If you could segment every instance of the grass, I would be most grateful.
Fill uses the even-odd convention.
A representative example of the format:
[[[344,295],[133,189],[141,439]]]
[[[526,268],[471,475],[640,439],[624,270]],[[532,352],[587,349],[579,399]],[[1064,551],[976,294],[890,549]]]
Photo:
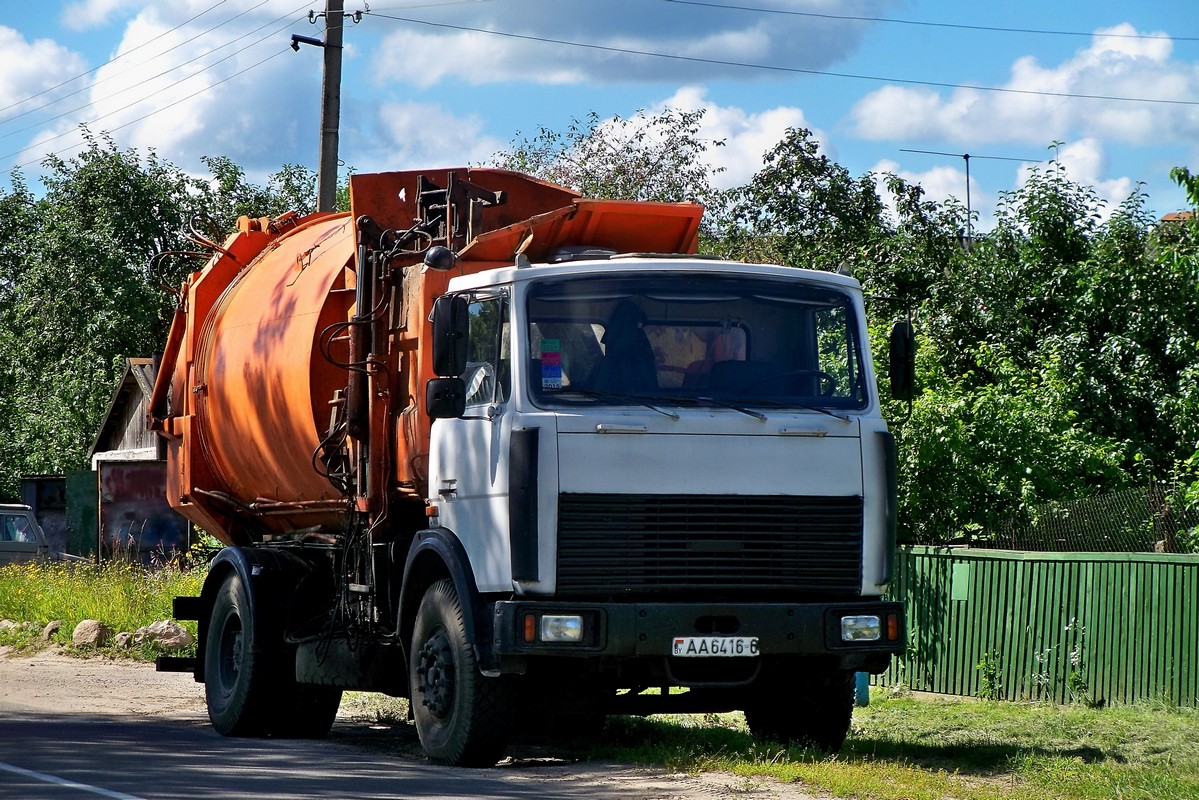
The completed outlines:
[[[855,710],[852,733],[840,754],[831,756],[756,739],[748,733],[741,713],[610,718],[600,739],[587,749],[571,751],[576,758],[641,764],[686,773],[720,771],[735,774],[755,786],[764,778],[800,783],[814,792],[849,800],[1174,800],[1199,799],[1199,710],[1156,704],[1101,708],[907,695],[873,699],[869,707]],[[350,691],[345,695],[342,711],[359,720],[391,726],[406,724],[406,701]]]
[[[750,737],[741,714],[611,718],[602,736],[582,757],[658,766],[681,772],[726,771],[752,781],[765,777],[795,782],[836,797],[857,800],[1108,800],[1199,800],[1199,710],[1156,704],[1101,708],[888,695],[877,691],[870,706],[855,710],[852,733],[840,755],[831,757]],[[199,594],[205,571],[147,570],[135,565],[35,563],[0,567],[0,616],[30,625],[0,632],[0,644],[27,650],[41,646],[40,631],[52,619],[64,623],[53,641],[68,651],[88,656],[70,646],[71,631],[81,619],[99,619],[118,631],[129,631],[170,616],[172,596]],[[407,717],[404,700],[347,692],[343,710],[362,720],[402,725]],[[150,659],[157,653],[146,647],[124,650],[110,646],[100,654]]]
[[[613,719],[590,757],[661,765],[684,772],[722,770],[749,778],[767,776],[787,782],[797,781],[835,797],[862,800],[993,800],[1106,799],[1181,800],[1199,797],[1199,711],[1150,705],[1098,709],[1083,707],[900,697],[876,700],[867,708],[855,710],[853,731],[841,753],[833,757],[755,739],[749,735],[739,714],[691,718]]]
[[[181,571],[176,569],[149,570],[136,564],[113,562],[101,564],[50,562],[29,562],[0,567],[0,618],[23,623],[21,627],[0,631],[0,643],[21,650],[34,649],[51,643],[61,645],[67,652],[79,652],[70,642],[74,627],[83,619],[97,619],[117,632],[132,632],[155,621],[171,618],[172,598],[177,595],[198,595],[203,582],[204,570]],[[151,659],[160,652],[150,645],[128,648],[108,645],[100,649],[104,655]],[[45,624],[60,620],[61,627],[48,643],[39,638]]]

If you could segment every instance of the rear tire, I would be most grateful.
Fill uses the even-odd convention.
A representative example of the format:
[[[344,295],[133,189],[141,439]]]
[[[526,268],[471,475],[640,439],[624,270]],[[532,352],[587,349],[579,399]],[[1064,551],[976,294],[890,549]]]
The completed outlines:
[[[799,672],[784,679],[776,676],[765,681],[745,710],[746,723],[754,736],[775,741],[815,747],[826,753],[836,753],[842,746],[850,728],[854,701],[854,671],[830,670],[823,672]]]
[[[300,739],[321,739],[327,736],[335,720],[342,696],[342,690],[330,687],[293,683],[281,687],[276,717],[271,726],[271,733],[279,738]]]
[[[210,720],[218,733],[227,736],[263,736],[268,733],[271,709],[270,676],[264,668],[259,621],[252,616],[248,590],[235,572],[227,578],[217,592],[210,619],[205,656],[205,682],[206,702]]]
[[[251,606],[248,589],[237,573],[227,577],[217,593],[210,619],[205,657],[205,689],[209,717],[215,729],[224,736],[260,737],[270,735],[282,738],[318,739],[327,735],[335,719],[342,693],[340,689],[295,683],[294,649],[284,643],[281,623],[269,615],[270,597],[261,597]]]
[[[465,632],[464,611],[451,580],[441,580],[429,587],[418,609],[409,657],[409,671],[411,706],[415,724],[423,748],[430,761],[453,766],[491,767],[504,755],[511,732],[513,712],[511,679],[487,677],[481,674]]]

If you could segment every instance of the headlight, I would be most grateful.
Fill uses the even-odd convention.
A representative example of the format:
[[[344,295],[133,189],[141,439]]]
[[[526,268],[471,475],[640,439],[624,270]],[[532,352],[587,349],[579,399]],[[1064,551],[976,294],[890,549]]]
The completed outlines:
[[[843,642],[876,641],[882,639],[882,629],[880,617],[876,615],[858,615],[841,617],[841,638]]]
[[[540,618],[539,633],[539,639],[543,642],[582,642],[584,629],[582,615],[545,615]]]

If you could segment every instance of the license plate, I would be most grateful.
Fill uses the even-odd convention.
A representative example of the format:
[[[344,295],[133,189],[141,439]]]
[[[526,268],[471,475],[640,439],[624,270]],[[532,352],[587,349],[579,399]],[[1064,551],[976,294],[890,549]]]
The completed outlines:
[[[759,653],[757,637],[738,637],[712,636],[710,637],[676,637],[673,641],[672,655],[676,657],[757,657]]]

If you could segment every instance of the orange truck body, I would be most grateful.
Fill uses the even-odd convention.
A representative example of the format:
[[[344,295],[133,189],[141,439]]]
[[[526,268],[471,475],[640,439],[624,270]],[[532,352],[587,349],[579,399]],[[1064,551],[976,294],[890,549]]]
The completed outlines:
[[[458,168],[350,176],[351,212],[261,219],[245,218],[204,267],[185,280],[152,403],[151,424],[168,442],[168,499],[174,508],[227,545],[246,545],[265,535],[339,525],[351,510],[380,514],[388,494],[418,503],[427,496],[426,473],[431,421],[422,409],[425,382],[434,377],[427,343],[432,304],[453,277],[511,263],[518,253],[536,259],[558,247],[582,244],[628,252],[696,253],[701,205],[585,200],[567,189],[506,170]],[[359,311],[355,302],[360,272],[358,220],[368,217],[383,230],[404,230],[417,218],[421,176],[445,185],[456,176],[505,194],[505,204],[483,208],[451,271],[423,269],[419,253],[390,259],[387,275],[376,276],[379,289],[388,293],[389,320],[370,357],[350,368],[349,326]],[[354,451],[368,453],[371,494],[351,501],[316,467],[320,448],[355,369],[369,376],[369,426]]]

